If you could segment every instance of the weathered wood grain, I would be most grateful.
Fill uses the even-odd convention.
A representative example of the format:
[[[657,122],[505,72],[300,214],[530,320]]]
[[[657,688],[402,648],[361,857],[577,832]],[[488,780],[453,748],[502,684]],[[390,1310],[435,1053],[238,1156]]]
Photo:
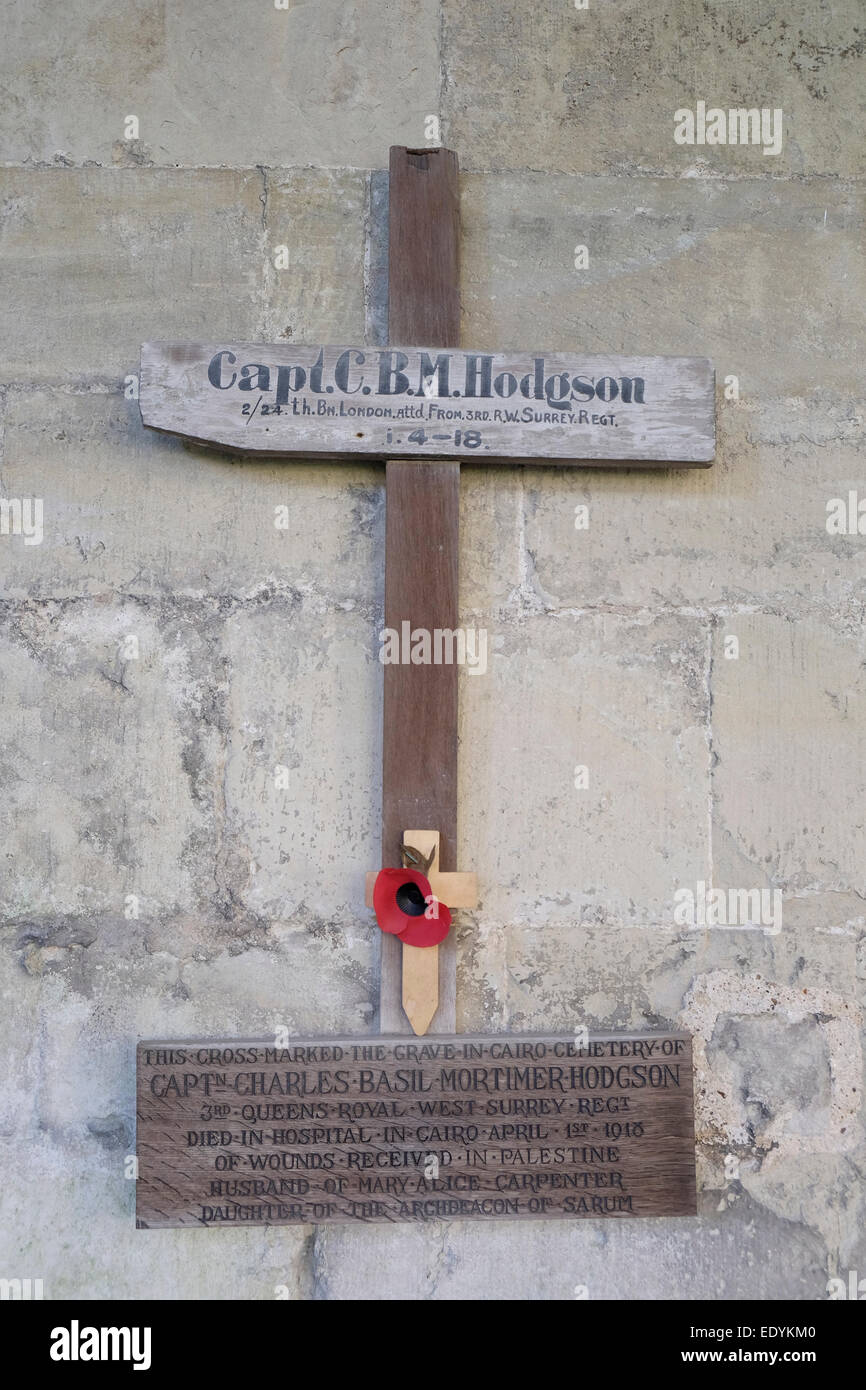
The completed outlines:
[[[389,337],[393,343],[429,342],[443,348],[457,346],[460,333],[459,260],[460,235],[458,158],[455,152],[444,148],[414,150],[394,145],[389,154]]]
[[[137,1050],[137,1226],[141,1227],[494,1219],[673,1216],[693,1214],[696,1210],[691,1041],[685,1034],[603,1035],[582,1044],[572,1037],[530,1036],[306,1039],[278,1049],[272,1041],[142,1042]]]
[[[403,831],[409,826],[428,826],[440,832],[440,866],[445,872],[456,868],[457,800],[457,665],[447,664],[392,664],[383,666],[383,735],[382,866],[399,866]],[[404,620],[429,631],[458,627],[459,465],[450,463],[425,464],[422,468],[391,460],[386,473],[385,626],[399,632]],[[383,1032],[401,1032],[408,1026],[402,1007],[401,969],[402,945],[395,937],[382,937],[379,1024]],[[440,964],[439,1011],[433,1022],[434,1031],[452,1031],[456,1026],[456,948],[454,929],[437,950]]]
[[[439,834],[439,870],[456,868],[457,802],[457,668],[453,665],[388,664],[384,667],[383,716],[382,866],[399,866],[404,830],[423,826]],[[390,153],[389,210],[389,335],[430,341],[446,350],[459,343],[459,208],[456,155],[446,150],[416,152],[394,146]],[[403,619],[429,631],[457,628],[458,620],[459,508],[460,466],[458,462],[426,462],[421,466],[398,457],[386,463],[385,626],[400,632]],[[380,1032],[401,1034],[410,1028],[403,1005],[403,944],[383,933],[380,960]],[[438,1007],[428,1026],[433,1032],[448,1033],[456,1028],[456,939],[454,929],[435,951],[438,967]]]
[[[402,976],[401,993],[403,1010],[415,1034],[420,1037],[428,1032],[439,1006],[439,946],[417,948],[404,942],[402,946]]]
[[[488,353],[458,349],[417,330],[410,339],[392,336],[394,349],[221,343],[147,343],[141,348],[140,411],[145,426],[242,455],[311,459],[451,459],[488,464],[707,466],[715,452],[715,393],[713,365],[704,358],[642,357],[526,350]],[[423,282],[398,275],[391,246],[391,304],[397,306],[399,286],[404,285],[417,311]],[[427,265],[436,233],[430,223],[416,250]],[[431,304],[432,326],[441,325],[444,297]],[[408,341],[438,344],[425,347],[402,347]]]

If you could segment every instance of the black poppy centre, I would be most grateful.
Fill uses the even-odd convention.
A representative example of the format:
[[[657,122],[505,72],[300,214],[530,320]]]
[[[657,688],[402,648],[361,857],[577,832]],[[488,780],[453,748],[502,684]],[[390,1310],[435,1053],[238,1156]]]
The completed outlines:
[[[398,887],[395,897],[397,907],[404,913],[409,916],[415,917],[423,915],[426,909],[426,900],[418,884],[413,881],[407,881]]]

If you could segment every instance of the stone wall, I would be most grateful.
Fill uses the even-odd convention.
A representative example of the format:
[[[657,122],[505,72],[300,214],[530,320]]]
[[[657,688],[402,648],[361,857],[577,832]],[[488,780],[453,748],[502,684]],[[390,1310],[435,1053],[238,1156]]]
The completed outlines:
[[[866,1269],[858,953],[864,926],[864,536],[827,532],[827,501],[866,487],[863,477],[863,14],[858,0],[636,3],[500,0],[327,0],[323,3],[131,0],[36,0],[6,10],[0,68],[1,496],[44,499],[44,540],[0,534],[0,689],[3,1026],[1,1275],[44,1278],[46,1297],[323,1298],[604,1298],[825,1297],[828,1276]],[[462,486],[461,599],[464,623],[488,628],[493,651],[487,677],[461,680],[461,865],[480,874],[481,908],[460,916],[459,1026],[465,1031],[685,1027],[696,1035],[700,1215],[688,1220],[135,1232],[125,1157],[134,1150],[134,1046],[138,1037],[375,1030],[378,933],[361,901],[362,872],[379,860],[383,487],[382,467],[239,463],[145,433],[125,386],[146,338],[360,341],[381,325],[381,198],[389,144],[423,145],[430,115],[462,162],[464,343],[711,356],[718,371],[718,457],[712,470],[676,472],[466,468]],[[673,112],[698,104],[783,110],[784,147],[677,145]],[[783,925],[683,926],[675,920],[676,891],[699,885],[780,891]],[[290,768],[289,791],[274,790],[274,765]]]

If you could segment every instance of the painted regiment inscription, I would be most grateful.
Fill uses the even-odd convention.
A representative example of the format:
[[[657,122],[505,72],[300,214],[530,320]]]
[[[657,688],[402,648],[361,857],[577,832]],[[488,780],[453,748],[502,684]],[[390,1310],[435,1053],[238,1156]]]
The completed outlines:
[[[715,455],[714,370],[705,358],[591,356],[576,353],[484,352],[422,348],[307,347],[276,345],[173,343],[144,343],[141,355],[140,408],[145,425],[242,454],[279,457],[382,458],[394,453],[417,459],[456,458],[487,463],[516,461],[552,464],[599,461],[708,465]]]

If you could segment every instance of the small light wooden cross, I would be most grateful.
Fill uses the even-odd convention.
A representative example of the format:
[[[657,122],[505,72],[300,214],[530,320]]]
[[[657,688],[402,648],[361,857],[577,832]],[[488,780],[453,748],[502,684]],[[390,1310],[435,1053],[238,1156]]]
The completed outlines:
[[[418,948],[402,942],[402,1007],[417,1036],[426,1033],[439,1007],[439,950],[437,946]],[[402,845],[417,850],[429,861],[429,867],[422,868],[430,883],[433,895],[450,909],[477,907],[478,897],[477,874],[470,872],[442,872],[439,868],[440,835],[438,831],[424,830],[405,830]],[[377,870],[366,875],[366,905],[372,909]]]

